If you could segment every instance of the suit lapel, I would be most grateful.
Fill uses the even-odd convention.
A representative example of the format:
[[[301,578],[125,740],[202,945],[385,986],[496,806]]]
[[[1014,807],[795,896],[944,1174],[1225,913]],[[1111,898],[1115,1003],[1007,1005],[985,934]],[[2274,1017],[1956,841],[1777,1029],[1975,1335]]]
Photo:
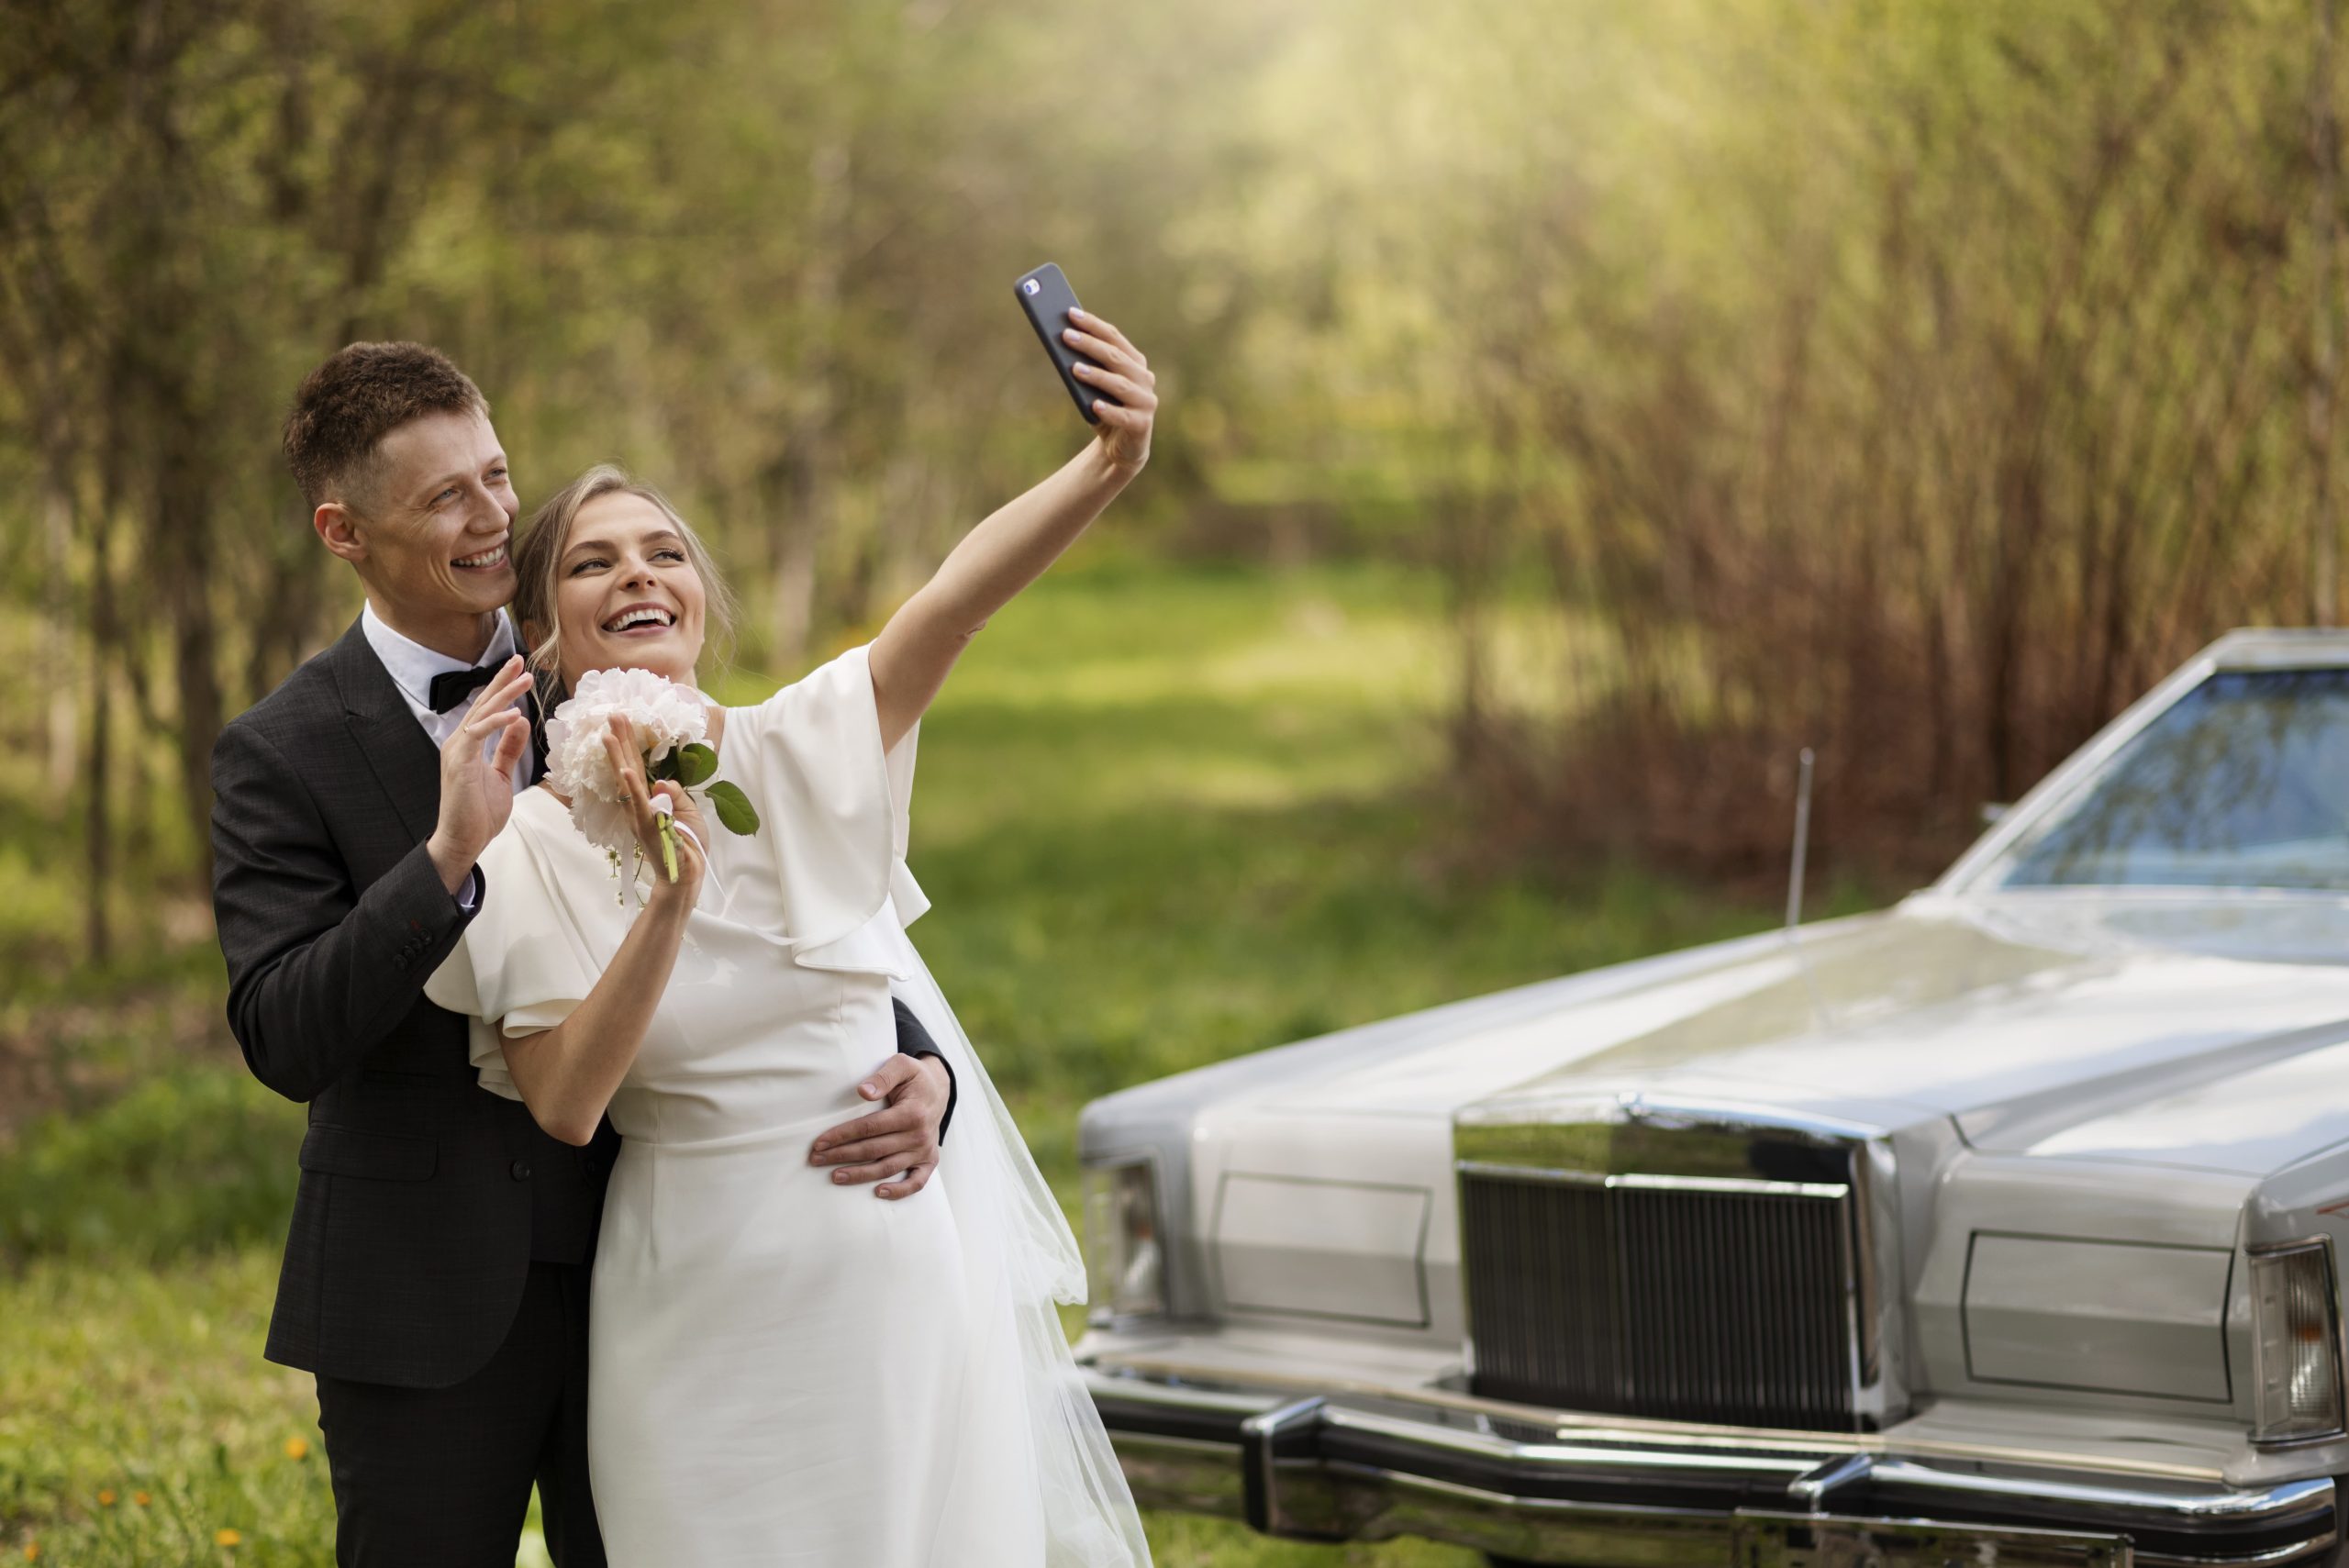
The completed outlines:
[[[439,816],[440,754],[366,639],[359,622],[355,622],[331,651],[332,669],[344,703],[346,721],[361,751],[415,842],[429,838]]]

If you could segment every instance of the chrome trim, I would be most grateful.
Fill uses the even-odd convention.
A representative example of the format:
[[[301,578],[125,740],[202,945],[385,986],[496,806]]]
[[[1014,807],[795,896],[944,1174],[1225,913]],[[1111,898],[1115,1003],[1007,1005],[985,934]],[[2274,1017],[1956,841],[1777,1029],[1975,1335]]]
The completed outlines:
[[[1767,1180],[1625,1173],[1601,1174],[1588,1172],[1459,1159],[1454,1167],[1458,1173],[1508,1180],[1558,1183],[1617,1188],[1695,1192],[1746,1193],[1840,1199],[1849,1195],[1849,1184],[1796,1183]]]
[[[2329,1478],[2284,1482],[2250,1491],[2222,1485],[2208,1491],[2166,1491],[2032,1474],[2006,1475],[1940,1469],[1912,1459],[1894,1458],[1877,1462],[1873,1476],[1878,1485],[1943,1493],[1975,1501],[2054,1500],[2094,1517],[2120,1520],[2154,1510],[2183,1524],[2259,1523],[2291,1518],[2333,1497],[2334,1483]]]
[[[1987,1528],[1915,1520],[1895,1520],[1741,1510],[1731,1523],[1731,1568],[1838,1568],[1854,1562],[1905,1568],[1976,1562],[2009,1568],[2133,1568],[2138,1557],[2127,1538],[2108,1534],[2011,1527]]]
[[[1291,1536],[1318,1534],[1309,1522],[1282,1511],[1277,1470],[1283,1457],[1284,1439],[1293,1434],[1308,1434],[1319,1420],[1327,1400],[1316,1396],[1293,1402],[1247,1418],[1240,1425],[1240,1441],[1244,1516],[1251,1528],[1268,1534]]]
[[[2332,1237],[2326,1234],[2288,1241],[2246,1246],[2246,1257],[2253,1260],[2319,1250],[2324,1254],[2328,1310],[2332,1318],[2336,1407],[2343,1418],[2329,1430],[2290,1439],[2271,1440],[2259,1437],[2254,1425],[2250,1439],[2262,1451],[2277,1452],[2338,1441],[2349,1429],[2349,1325],[2344,1325],[2338,1270]],[[2258,1350],[2264,1337],[2255,1319],[2257,1296],[2253,1294],[2253,1405],[2257,1409],[2261,1370]]]
[[[1790,1499],[1802,1504],[1809,1512],[1821,1512],[1827,1500],[1834,1492],[1872,1479],[1875,1468],[1874,1456],[1863,1455],[1847,1456],[1822,1463],[1788,1485],[1787,1491]]]
[[[1320,1415],[1323,1424],[1337,1429],[1391,1438],[1431,1450],[1497,1462],[1554,1464],[1564,1470],[1601,1467],[1620,1472],[1671,1469],[1689,1474],[1785,1476],[1789,1486],[1814,1467],[1806,1457],[1790,1458],[1729,1452],[1677,1452],[1657,1449],[1598,1449],[1575,1444],[1531,1442],[1470,1429],[1443,1427],[1351,1406],[1327,1405]]]
[[[1854,1427],[1887,1427],[1906,1413],[1907,1395],[1898,1346],[1887,1346],[1885,1302],[1896,1299],[1900,1264],[1893,1151],[1887,1130],[1865,1124],[1734,1101],[1673,1097],[1630,1092],[1598,1097],[1585,1090],[1546,1095],[1536,1083],[1465,1107],[1453,1115],[1454,1175],[1489,1180],[1592,1184],[1607,1187],[1791,1196],[1838,1204],[1847,1403]],[[1474,1296],[1466,1362],[1475,1366]],[[1463,1281],[1472,1276],[1464,1218]]]
[[[1232,1410],[1254,1413],[1283,1394],[1324,1391],[1330,1396],[1553,1429],[1557,1441],[1630,1445],[1661,1443],[1686,1450],[1777,1451],[1808,1456],[1807,1463],[1838,1453],[1900,1453],[1922,1459],[2059,1468],[2085,1467],[2103,1473],[2221,1484],[2224,1473],[2214,1466],[2105,1456],[2084,1462],[2073,1451],[1937,1439],[1900,1438],[1897,1442],[1879,1433],[1851,1433],[1743,1427],[1631,1417],[1605,1417],[1476,1396],[1428,1385],[1398,1385],[1249,1367],[1244,1373],[1228,1364],[1172,1357],[1123,1353],[1086,1357],[1088,1386],[1100,1397],[1149,1399],[1147,1391],[1179,1392],[1196,1398],[1228,1397]]]
[[[2296,1543],[2245,1556],[2225,1557],[2208,1555],[2165,1554],[2157,1558],[2141,1555],[2139,1561],[2149,1564],[2157,1563],[2163,1568],[2263,1568],[2266,1565],[2295,1562],[2336,1544],[2337,1533],[2330,1531],[2307,1542]]]
[[[1172,1387],[1085,1369],[1089,1385],[1109,1407],[1113,1440],[1139,1501],[1239,1518],[1286,1539],[1375,1540],[1407,1533],[1544,1562],[1604,1568],[1629,1561],[1671,1568],[1713,1568],[1729,1562],[1742,1523],[1785,1516],[1778,1510],[1738,1507],[1733,1500],[1783,1488],[1789,1515],[1869,1524],[1916,1523],[1987,1540],[2004,1534],[2042,1539],[2165,1532],[2176,1551],[2134,1553],[2143,1568],[2250,1568],[2302,1561],[2338,1544],[2336,1485],[2326,1477],[2237,1489],[2213,1475],[2147,1477],[2121,1462],[2036,1455],[2038,1465],[1986,1469],[1978,1458],[1941,1465],[1912,1451],[1868,1456],[1689,1448],[1608,1435],[1562,1433],[1553,1440],[1512,1440],[1466,1412],[1380,1409],[1319,1395],[1266,1407],[1263,1392]],[[1502,1478],[1531,1473],[1597,1492],[1618,1480],[1636,1496],[1680,1478],[1731,1500],[1724,1507],[1661,1507],[1597,1498],[1524,1496]],[[1117,1430],[1119,1405],[1231,1415],[1232,1442]],[[1319,1440],[1328,1431],[1392,1439],[1397,1461],[1377,1464],[1322,1456]],[[2306,1533],[2277,1546],[2229,1554],[2222,1549],[2229,1535],[2286,1533],[2305,1525]],[[1823,1506],[1871,1496],[1888,1504],[1881,1519],[1842,1505],[1831,1516]],[[1419,1473],[1405,1455],[1415,1450],[1450,1476]],[[1974,1523],[1933,1519],[1938,1507],[1971,1514]],[[1471,1485],[1488,1465],[1497,1485]],[[2199,1535],[2218,1550],[2188,1550]]]
[[[1332,1464],[1317,1473],[1287,1477],[1285,1484],[1301,1495],[1300,1508],[1310,1508],[1321,1527],[1320,1539],[1386,1540],[1414,1534],[1503,1555],[1584,1568],[1614,1568],[1631,1561],[1649,1568],[1722,1568],[1729,1537],[1725,1518],[1699,1511],[1531,1498],[1436,1478],[1350,1464]]]
[[[1536,1083],[1464,1107],[1453,1118],[1455,1153],[1460,1160],[1605,1174],[1754,1178],[1752,1152],[1758,1133],[1837,1153],[1884,1133],[1882,1128],[1741,1102],[1661,1098],[1631,1091],[1597,1098],[1583,1091],[1556,1095],[1542,1094]]]

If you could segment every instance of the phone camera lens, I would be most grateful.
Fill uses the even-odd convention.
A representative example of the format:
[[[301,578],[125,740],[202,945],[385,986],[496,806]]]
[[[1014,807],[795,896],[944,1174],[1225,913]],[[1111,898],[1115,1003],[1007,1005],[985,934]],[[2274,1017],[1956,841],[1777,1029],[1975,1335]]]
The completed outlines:
[[[1021,280],[1020,287],[1024,295],[1034,296],[1041,292],[1041,281],[1034,278]]]

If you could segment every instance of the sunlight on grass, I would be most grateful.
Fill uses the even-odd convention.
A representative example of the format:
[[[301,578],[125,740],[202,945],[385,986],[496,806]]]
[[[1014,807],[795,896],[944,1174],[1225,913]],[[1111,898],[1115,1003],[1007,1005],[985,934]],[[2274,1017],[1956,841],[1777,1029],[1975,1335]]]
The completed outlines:
[[[309,1377],[261,1362],[256,1354],[277,1267],[273,1247],[250,1247],[196,1262],[145,1270],[39,1263],[0,1284],[0,1541],[40,1542],[43,1562],[63,1564],[218,1564],[220,1531],[237,1532],[239,1562],[280,1565],[330,1562],[333,1522]]]

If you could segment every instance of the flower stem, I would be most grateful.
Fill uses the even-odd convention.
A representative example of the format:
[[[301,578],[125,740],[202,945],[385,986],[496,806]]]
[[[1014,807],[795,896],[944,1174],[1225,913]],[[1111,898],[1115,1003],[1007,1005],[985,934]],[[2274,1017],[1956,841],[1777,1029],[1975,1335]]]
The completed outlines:
[[[659,821],[659,830],[662,842],[662,861],[668,882],[674,884],[678,880],[678,869],[676,862],[676,847],[672,819],[664,815]]]

